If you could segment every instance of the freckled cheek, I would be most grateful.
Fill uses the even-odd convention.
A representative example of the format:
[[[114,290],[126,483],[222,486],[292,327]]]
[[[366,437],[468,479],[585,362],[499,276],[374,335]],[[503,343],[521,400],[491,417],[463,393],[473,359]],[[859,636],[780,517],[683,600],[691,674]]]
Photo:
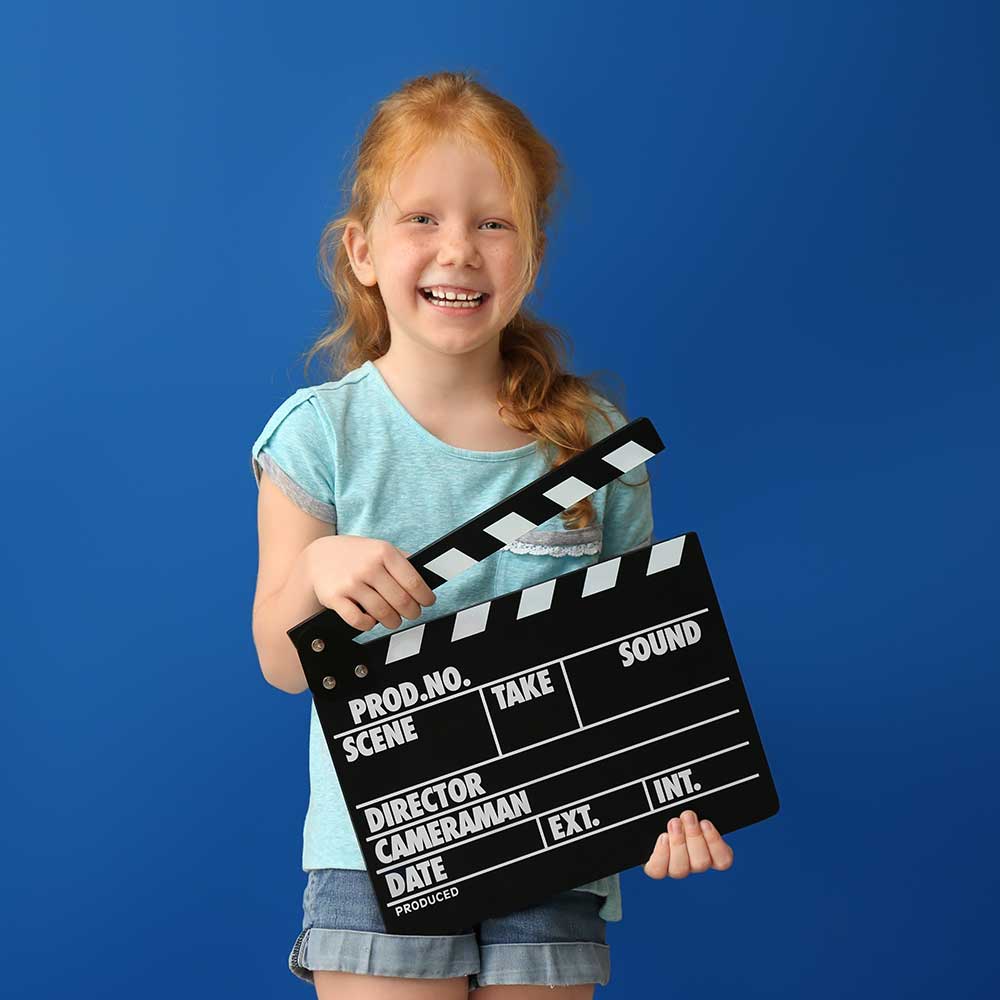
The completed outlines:
[[[434,255],[431,248],[419,245],[409,244],[400,256],[405,272],[416,281],[420,279],[427,270],[428,266],[433,260]]]
[[[511,285],[516,278],[519,262],[508,253],[498,248],[483,251],[482,255],[486,270],[494,284],[497,288]]]
[[[392,248],[391,254],[393,278],[391,278],[400,295],[415,293],[418,282],[427,269],[427,255],[417,247],[408,244]]]

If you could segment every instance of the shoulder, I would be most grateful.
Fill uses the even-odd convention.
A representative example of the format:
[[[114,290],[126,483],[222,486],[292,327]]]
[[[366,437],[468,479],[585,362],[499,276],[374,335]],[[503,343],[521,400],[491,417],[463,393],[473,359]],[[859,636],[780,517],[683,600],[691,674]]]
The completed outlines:
[[[317,398],[336,406],[336,400],[344,400],[370,390],[372,383],[371,371],[372,365],[368,362],[342,375],[339,379],[325,382],[314,386],[306,387],[302,391],[307,391],[313,394]]]
[[[598,406],[598,410],[593,411],[589,416],[589,425],[591,432],[591,445],[596,443],[630,422],[635,417],[628,417],[618,406],[592,390],[591,397]],[[648,474],[645,462],[642,462],[601,488],[608,492],[614,492],[620,488],[617,484],[621,482],[634,486],[639,485],[648,485]]]
[[[353,369],[337,380],[298,388],[279,403],[264,423],[251,446],[251,466],[259,483],[261,453],[266,452],[277,461],[288,466],[308,460],[329,462],[339,437],[351,437],[344,425],[351,413],[357,414],[365,408],[350,405],[371,386],[367,367]]]
[[[346,405],[351,400],[370,391],[373,381],[370,374],[371,365],[365,364],[346,373],[338,379],[324,382],[316,385],[302,387],[290,395],[281,405],[293,407],[308,400],[332,413]]]
[[[590,429],[592,443],[595,443],[629,422],[627,418],[620,408],[592,389],[591,398],[598,408],[588,414],[588,425]]]
[[[287,425],[297,425],[306,430],[311,427],[318,429],[325,425],[331,430],[337,426],[339,415],[344,413],[349,407],[351,400],[366,392],[370,384],[368,368],[359,367],[345,374],[339,379],[297,389],[284,399],[275,409],[265,423],[254,445],[254,449],[264,444],[278,428]]]

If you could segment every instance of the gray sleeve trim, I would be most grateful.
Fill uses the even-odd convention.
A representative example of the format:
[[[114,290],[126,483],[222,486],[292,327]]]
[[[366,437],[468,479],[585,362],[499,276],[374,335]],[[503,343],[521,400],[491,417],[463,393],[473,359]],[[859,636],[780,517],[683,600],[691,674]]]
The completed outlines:
[[[282,491],[287,496],[298,506],[307,513],[336,527],[337,521],[336,507],[317,500],[301,488],[298,483],[286,474],[270,455],[265,452],[259,452],[256,459],[259,465]]]

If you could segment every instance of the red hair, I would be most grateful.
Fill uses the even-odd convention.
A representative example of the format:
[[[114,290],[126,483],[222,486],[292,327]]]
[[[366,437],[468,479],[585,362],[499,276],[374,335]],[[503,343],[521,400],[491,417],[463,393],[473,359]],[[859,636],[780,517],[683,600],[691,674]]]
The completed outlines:
[[[362,137],[351,173],[345,212],[326,223],[320,240],[319,265],[322,277],[335,299],[331,321],[306,354],[306,369],[315,354],[325,354],[329,376],[334,379],[388,352],[390,341],[388,318],[377,285],[366,287],[356,280],[341,238],[348,222],[357,221],[367,233],[394,172],[429,145],[444,139],[476,145],[491,158],[509,195],[523,263],[518,279],[521,299],[533,289],[543,259],[553,199],[562,178],[562,165],[554,146],[541,135],[518,107],[485,88],[468,72],[440,72],[411,79],[381,102]],[[500,415],[506,425],[533,436],[553,453],[553,469],[591,445],[588,417],[597,412],[614,428],[597,397],[612,402],[595,377],[578,376],[566,370],[565,334],[522,306],[501,332],[499,348],[504,367],[497,397]],[[567,528],[586,527],[595,520],[591,497],[586,497],[560,515]]]

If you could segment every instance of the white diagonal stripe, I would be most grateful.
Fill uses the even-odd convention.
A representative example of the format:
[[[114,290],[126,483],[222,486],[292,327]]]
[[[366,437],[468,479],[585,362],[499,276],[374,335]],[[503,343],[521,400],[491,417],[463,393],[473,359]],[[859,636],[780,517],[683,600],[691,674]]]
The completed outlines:
[[[461,610],[456,615],[451,641],[453,642],[466,637],[480,633],[485,630],[491,602],[487,601],[481,604]]]
[[[655,454],[634,441],[629,441],[603,457],[603,460],[623,472],[627,472],[641,463],[653,457]]]
[[[444,579],[449,580],[479,562],[457,548],[452,548],[425,564],[429,568]]]
[[[556,579],[554,578],[522,590],[516,618],[519,619],[543,611],[548,610],[551,605]]]
[[[391,634],[386,655],[386,664],[390,663],[415,654],[419,652],[421,645],[425,623],[421,624],[396,633]]]
[[[682,535],[675,538],[660,542],[652,546],[649,551],[649,560],[646,572],[647,576],[665,569],[673,568],[680,564],[685,537]]]
[[[535,523],[515,512],[512,512],[482,530],[505,543],[509,543],[537,526]]]
[[[595,487],[589,485],[576,477],[570,476],[554,487],[544,492],[545,496],[565,509],[587,496],[595,491]]]
[[[585,597],[612,588],[616,585],[621,558],[620,556],[588,567],[581,596]]]

